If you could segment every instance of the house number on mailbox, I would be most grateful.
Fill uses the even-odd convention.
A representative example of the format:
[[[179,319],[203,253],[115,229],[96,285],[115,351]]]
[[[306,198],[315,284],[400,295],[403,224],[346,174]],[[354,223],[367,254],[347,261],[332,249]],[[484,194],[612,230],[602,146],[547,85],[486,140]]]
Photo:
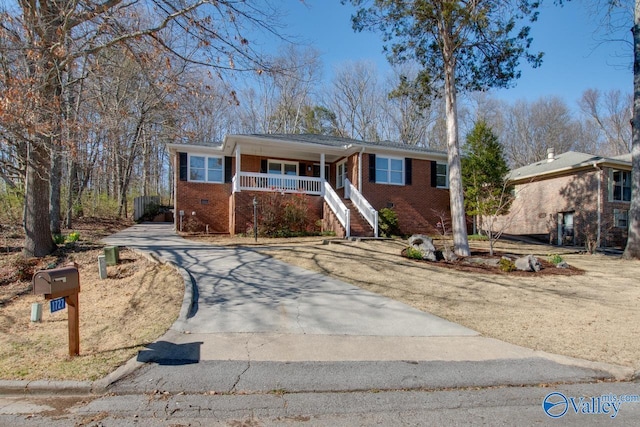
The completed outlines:
[[[63,296],[62,298],[58,298],[56,299],[50,300],[50,312],[53,313],[62,310],[66,308],[65,298]]]

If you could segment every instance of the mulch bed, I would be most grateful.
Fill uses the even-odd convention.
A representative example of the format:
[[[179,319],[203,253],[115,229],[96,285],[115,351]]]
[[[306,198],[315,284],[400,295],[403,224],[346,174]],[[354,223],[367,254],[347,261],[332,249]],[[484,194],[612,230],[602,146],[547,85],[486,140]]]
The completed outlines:
[[[489,251],[477,250],[472,251],[470,257],[461,257],[455,261],[445,261],[443,260],[434,262],[425,260],[417,260],[406,257],[406,249],[402,251],[402,256],[416,262],[429,264],[438,267],[452,269],[458,271],[474,273],[493,274],[528,277],[537,276],[571,276],[584,274],[584,270],[571,266],[568,268],[559,268],[542,257],[536,257],[543,268],[538,272],[522,271],[514,271],[508,272],[502,271],[499,267],[480,263],[472,263],[467,260],[470,258],[492,259],[499,260],[503,256],[507,256],[513,259],[514,254],[506,254],[494,251],[494,255],[490,257]]]

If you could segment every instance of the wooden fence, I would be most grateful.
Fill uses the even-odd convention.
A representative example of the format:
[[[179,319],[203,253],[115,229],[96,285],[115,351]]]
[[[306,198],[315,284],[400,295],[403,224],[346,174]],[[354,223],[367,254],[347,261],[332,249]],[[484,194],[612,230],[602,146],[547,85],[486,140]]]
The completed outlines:
[[[135,222],[142,217],[145,213],[148,206],[156,204],[156,206],[160,205],[160,195],[154,196],[142,196],[134,198],[134,216],[133,218]]]

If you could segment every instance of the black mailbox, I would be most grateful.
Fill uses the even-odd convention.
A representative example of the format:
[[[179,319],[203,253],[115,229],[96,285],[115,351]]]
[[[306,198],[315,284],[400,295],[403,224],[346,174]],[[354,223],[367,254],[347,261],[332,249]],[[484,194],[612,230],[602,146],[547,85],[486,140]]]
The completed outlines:
[[[34,294],[45,294],[45,296],[55,298],[72,295],[79,292],[80,288],[78,268],[69,266],[59,268],[39,271],[34,274],[32,281]]]

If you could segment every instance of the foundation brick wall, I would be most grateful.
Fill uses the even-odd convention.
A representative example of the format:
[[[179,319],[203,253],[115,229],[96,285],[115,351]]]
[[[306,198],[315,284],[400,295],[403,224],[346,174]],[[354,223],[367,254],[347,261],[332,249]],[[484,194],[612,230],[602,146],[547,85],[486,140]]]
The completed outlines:
[[[229,195],[231,192],[231,184],[220,184],[198,183],[183,181],[176,180],[176,194],[177,196],[175,205],[176,215],[176,228],[179,229],[179,211],[183,209],[184,213],[183,223],[186,223],[192,216],[192,212],[195,212],[195,218],[203,224],[209,226],[209,232],[214,233],[228,233],[229,229]]]

